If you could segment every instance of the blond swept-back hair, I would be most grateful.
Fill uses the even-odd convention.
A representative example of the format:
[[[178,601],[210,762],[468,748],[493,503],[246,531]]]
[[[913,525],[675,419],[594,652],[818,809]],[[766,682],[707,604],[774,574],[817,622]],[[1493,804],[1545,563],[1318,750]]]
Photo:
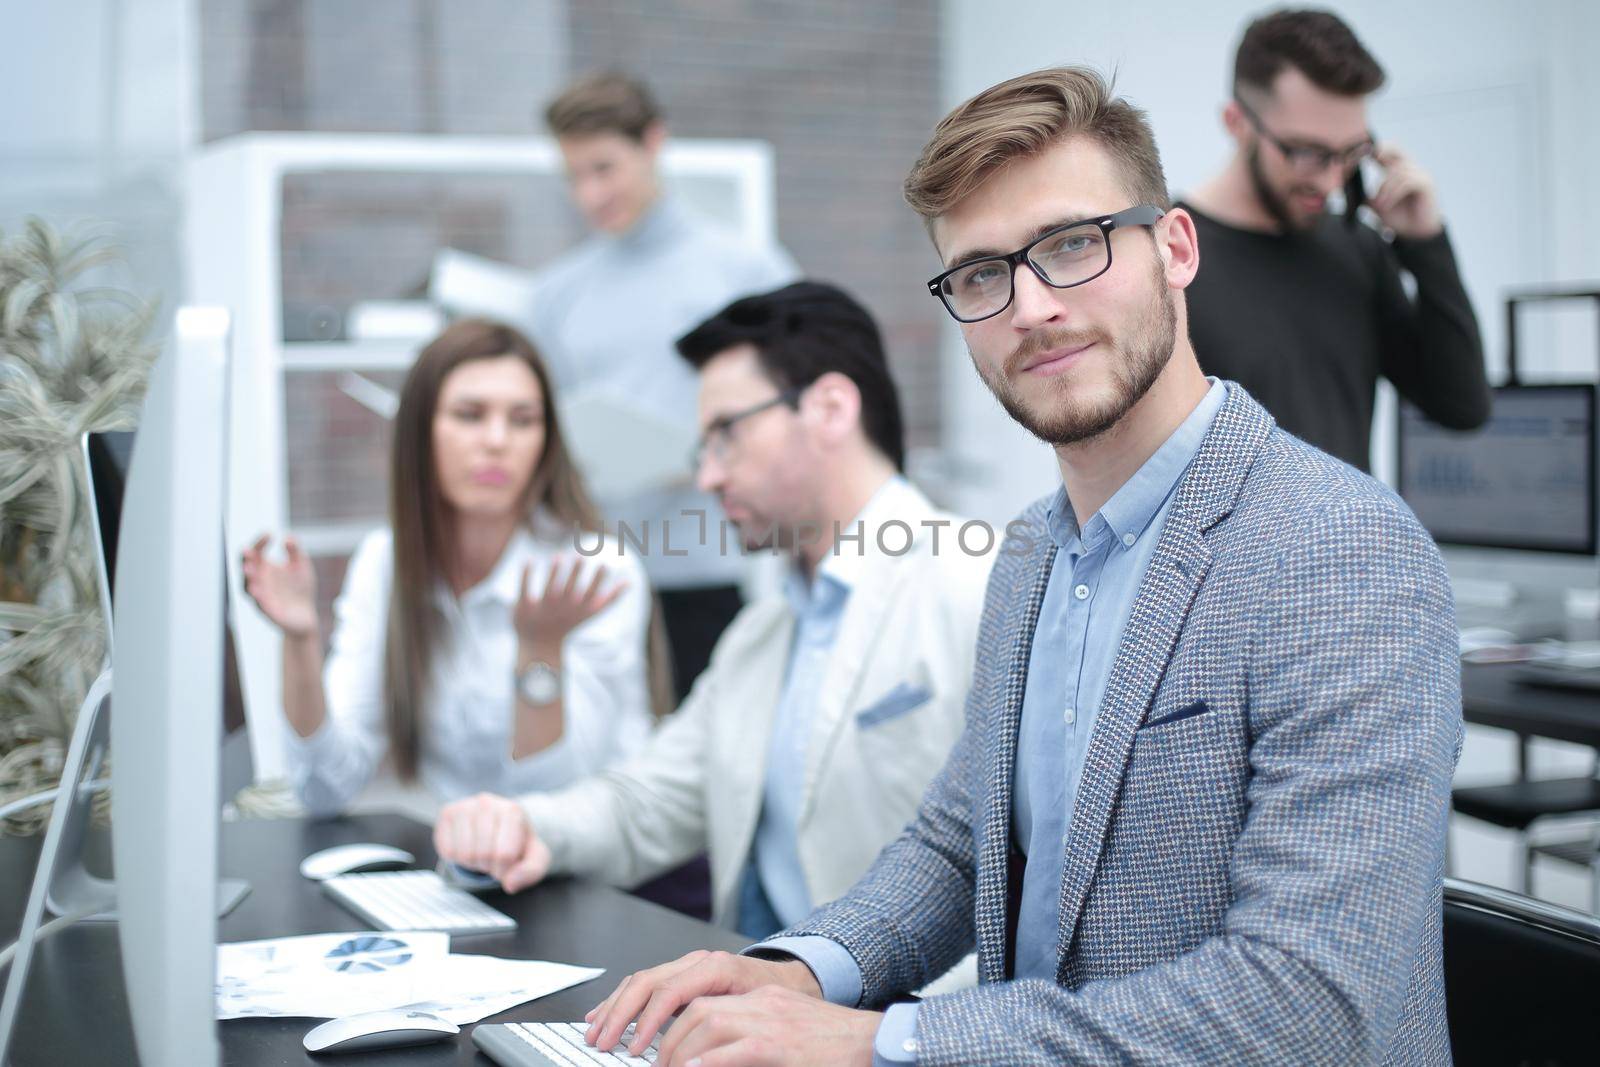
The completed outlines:
[[[904,183],[904,196],[909,205],[929,222],[944,215],[987,181],[996,171],[1018,159],[1028,158],[1072,136],[1091,138],[1110,154],[1134,204],[1151,204],[1167,210],[1171,205],[1158,149],[1144,112],[1113,93],[1110,84],[1095,69],[1064,66],[1039,70],[1004,81],[983,91],[956,107],[938,125]]]
[[[642,82],[615,71],[588,75],[573,83],[547,105],[544,116],[547,128],[557,138],[586,136],[605,133],[617,133],[636,141],[642,141],[648,129],[663,117],[651,91]]]

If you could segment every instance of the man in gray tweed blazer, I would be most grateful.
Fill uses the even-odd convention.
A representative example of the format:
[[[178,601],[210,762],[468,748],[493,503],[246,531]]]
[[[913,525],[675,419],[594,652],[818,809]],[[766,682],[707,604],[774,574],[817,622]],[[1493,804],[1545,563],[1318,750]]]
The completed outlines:
[[[1189,342],[1183,292],[1200,266],[1193,221],[1170,203],[1149,125],[1092,71],[1062,67],[1023,76],[982,92],[942,121],[907,181],[907,200],[925,216],[945,269],[928,287],[962,326],[977,372],[1016,420],[1056,449],[1063,487],[1013,523],[988,587],[964,734],[909,825],[850,893],[742,956],[699,953],[629,977],[590,1016],[589,1041],[610,1049],[636,1019],[635,1053],[677,1012],[656,1059],[662,1067],[792,1064],[1449,1064],[1441,962],[1441,879],[1450,782],[1461,738],[1455,628],[1446,576],[1433,544],[1401,502],[1370,478],[1285,434],[1240,386],[1203,377]],[[977,946],[978,987],[892,1005]]]

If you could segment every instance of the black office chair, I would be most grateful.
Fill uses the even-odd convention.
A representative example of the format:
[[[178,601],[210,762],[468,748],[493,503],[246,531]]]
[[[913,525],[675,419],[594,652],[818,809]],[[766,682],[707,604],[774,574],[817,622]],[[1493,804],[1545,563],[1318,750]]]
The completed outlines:
[[[1527,777],[1528,737],[1518,737],[1518,780],[1499,785],[1459,787],[1452,790],[1452,806],[1456,812],[1512,831],[1517,835],[1520,855],[1520,891],[1531,894],[1533,861],[1536,852],[1542,854],[1548,850],[1533,839],[1535,824],[1546,818],[1600,815],[1600,755],[1597,755],[1595,772],[1586,777],[1550,779],[1531,779]]]
[[[1589,879],[1591,913],[1600,916],[1600,828],[1590,828],[1577,836],[1560,840],[1552,840],[1535,844],[1530,848],[1533,854],[1575,866],[1587,872]]]
[[[1447,878],[1444,889],[1443,951],[1448,1018],[1455,1063],[1460,1067],[1524,1065],[1535,1067],[1594,1064],[1598,1054],[1592,1015],[1596,990],[1600,990],[1600,919],[1512,892]]]

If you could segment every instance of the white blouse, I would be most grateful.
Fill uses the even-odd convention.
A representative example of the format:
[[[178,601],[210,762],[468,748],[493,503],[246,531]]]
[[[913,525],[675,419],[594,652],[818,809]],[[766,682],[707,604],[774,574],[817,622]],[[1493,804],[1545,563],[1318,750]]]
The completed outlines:
[[[432,677],[424,710],[418,766],[419,782],[443,803],[485,790],[507,796],[561,788],[631,754],[641,747],[651,727],[645,651],[651,602],[646,577],[636,555],[619,553],[614,538],[588,559],[575,553],[570,537],[544,537],[519,527],[489,576],[457,598],[441,585],[435,598],[445,621],[433,656]],[[369,534],[352,557],[341,593],[334,605],[335,625],[324,677],[327,719],[308,739],[288,730],[290,775],[303,804],[315,816],[342,812],[366,785],[387,751],[383,688],[384,651],[393,571],[391,531],[384,529]],[[531,564],[530,589],[540,592],[555,559],[582,561],[585,576],[604,563],[608,582],[625,581],[628,589],[602,612],[570,632],[562,647],[563,735],[556,743],[521,760],[511,758],[516,640],[512,614],[519,595],[523,565]],[[581,542],[586,552],[597,545],[594,537],[586,534]]]

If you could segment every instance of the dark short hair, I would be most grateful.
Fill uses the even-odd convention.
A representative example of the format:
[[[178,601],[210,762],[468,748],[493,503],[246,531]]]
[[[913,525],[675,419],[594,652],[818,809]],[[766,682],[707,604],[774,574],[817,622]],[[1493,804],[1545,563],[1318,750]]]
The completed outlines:
[[[1235,57],[1233,92],[1246,87],[1269,93],[1278,74],[1288,66],[1299,70],[1314,86],[1326,92],[1347,96],[1364,96],[1383,86],[1386,73],[1343,20],[1327,10],[1279,10],[1258,18],[1247,26]]]
[[[661,119],[662,114],[651,92],[642,82],[617,72],[604,72],[587,76],[573,83],[551,102],[545,110],[545,122],[552,135],[558,138],[609,133],[616,133],[641,142],[649,127]]]
[[[738,299],[691,330],[677,341],[678,352],[699,371],[716,355],[746,343],[754,346],[761,369],[782,390],[805,388],[829,371],[843,374],[855,384],[861,396],[861,418],[864,435],[899,471],[904,469],[904,426],[897,387],[890,372],[879,328],[869,311],[840,288],[821,282],[800,280],[777,290]]]

